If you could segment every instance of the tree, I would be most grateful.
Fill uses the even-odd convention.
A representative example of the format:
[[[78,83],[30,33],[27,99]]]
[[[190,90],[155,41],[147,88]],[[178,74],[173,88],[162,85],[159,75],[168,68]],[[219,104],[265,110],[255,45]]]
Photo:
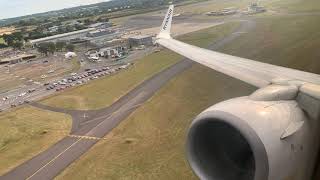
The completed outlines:
[[[47,56],[48,56],[49,48],[49,44],[47,43],[40,43],[42,44],[38,44],[37,48],[38,52],[39,52],[46,55]]]
[[[51,42],[49,42],[48,45],[48,52],[52,54],[54,54],[55,50],[56,52],[56,47],[55,43]]]
[[[29,33],[29,38],[32,39],[37,39],[45,37],[46,35],[41,32],[37,31],[33,31]]]
[[[75,50],[75,46],[72,44],[68,44],[66,47],[67,51],[70,51],[71,52]]]
[[[56,47],[57,52],[58,51],[62,51],[66,46],[66,42],[62,41],[58,41],[58,43],[57,41],[55,45]]]
[[[15,49],[20,49],[22,48],[24,44],[23,43],[23,36],[21,32],[17,32],[13,33],[9,35],[6,35],[8,34],[3,35],[3,38],[7,45],[13,47]]]
[[[21,50],[22,46],[23,48],[24,43],[21,41],[15,41],[13,45],[11,46],[15,49],[17,49]]]
[[[67,27],[66,25],[66,30],[67,32],[71,32],[74,31],[74,27],[73,27],[69,25]]]
[[[86,28],[84,25],[80,24],[76,24],[75,27],[76,30],[81,30]]]
[[[20,32],[15,32],[10,35],[14,37],[12,38],[17,41],[19,41],[23,40],[23,34]]]
[[[109,18],[107,17],[100,17],[96,20],[99,22],[109,22]]]
[[[89,25],[93,23],[89,18],[87,19],[85,19],[84,22],[85,25]]]
[[[4,34],[3,37],[4,40],[8,46],[12,46],[14,42],[14,37],[11,35]]]

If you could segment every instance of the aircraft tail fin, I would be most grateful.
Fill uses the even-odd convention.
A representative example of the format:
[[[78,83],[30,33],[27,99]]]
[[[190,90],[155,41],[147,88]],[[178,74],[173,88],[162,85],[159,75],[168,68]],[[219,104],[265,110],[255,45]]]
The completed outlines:
[[[160,32],[157,37],[160,38],[167,38],[167,39],[171,38],[171,34],[170,36],[171,31],[172,17],[173,17],[174,5],[170,5],[168,10],[161,27]]]

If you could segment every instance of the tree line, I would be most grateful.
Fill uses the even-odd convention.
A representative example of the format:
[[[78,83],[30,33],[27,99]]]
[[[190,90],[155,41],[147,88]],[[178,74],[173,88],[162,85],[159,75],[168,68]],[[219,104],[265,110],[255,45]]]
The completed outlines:
[[[24,45],[24,38],[22,33],[20,32],[15,32],[11,34],[6,34],[2,35],[2,37],[7,46],[13,47],[15,49],[21,49]]]
[[[60,52],[64,50],[69,51],[73,51],[75,50],[75,46],[72,44],[67,44],[66,42],[60,41],[55,43],[53,42],[47,42],[41,43],[36,46],[38,52],[47,56],[50,54],[55,54],[53,53],[61,51]]]

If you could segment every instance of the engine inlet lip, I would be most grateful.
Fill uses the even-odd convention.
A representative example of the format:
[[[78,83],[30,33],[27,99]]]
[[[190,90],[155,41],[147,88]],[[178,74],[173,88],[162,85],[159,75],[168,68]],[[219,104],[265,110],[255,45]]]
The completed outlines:
[[[210,111],[204,112],[197,116],[193,122],[192,121],[191,127],[188,132],[186,146],[186,153],[189,164],[193,170],[196,175],[201,179],[209,179],[206,174],[203,173],[201,169],[197,166],[196,162],[191,154],[191,147],[190,143],[191,138],[190,137],[193,131],[193,129],[205,121],[218,121],[223,122],[228,124],[239,131],[247,141],[251,149],[252,149],[255,161],[255,171],[254,180],[267,180],[269,172],[269,166],[267,153],[264,145],[257,134],[246,122],[235,116],[227,112],[219,111],[213,110],[215,111]]]

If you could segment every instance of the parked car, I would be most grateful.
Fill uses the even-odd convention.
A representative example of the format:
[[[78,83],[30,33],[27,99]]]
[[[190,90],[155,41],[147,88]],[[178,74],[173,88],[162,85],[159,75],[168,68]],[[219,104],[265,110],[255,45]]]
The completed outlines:
[[[50,74],[56,72],[54,71],[56,70],[51,70],[46,73]]]
[[[22,97],[26,95],[28,93],[24,92],[20,94],[19,93],[18,97]]]
[[[36,89],[32,88],[34,89],[30,89],[29,88],[28,93],[32,93],[36,91]]]

